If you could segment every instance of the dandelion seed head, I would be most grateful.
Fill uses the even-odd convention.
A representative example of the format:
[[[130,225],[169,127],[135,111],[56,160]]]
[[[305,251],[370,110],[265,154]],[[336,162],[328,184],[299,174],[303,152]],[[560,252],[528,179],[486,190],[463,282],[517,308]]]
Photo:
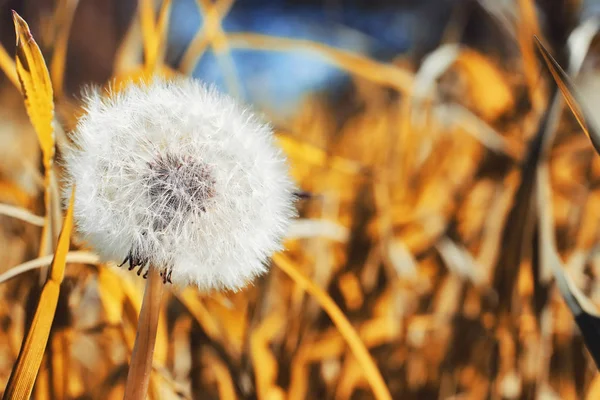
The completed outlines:
[[[172,272],[170,277],[175,285],[195,285],[202,289],[237,289],[265,271],[268,257],[280,249],[283,237],[294,214],[294,185],[290,179],[285,158],[275,144],[271,128],[227,96],[192,79],[182,78],[172,81],[158,79],[146,84],[131,84],[119,92],[103,96],[99,90],[90,91],[86,97],[86,113],[80,120],[74,135],[74,145],[66,152],[65,165],[69,182],[76,185],[75,217],[79,233],[105,259],[159,268],[165,274]]]

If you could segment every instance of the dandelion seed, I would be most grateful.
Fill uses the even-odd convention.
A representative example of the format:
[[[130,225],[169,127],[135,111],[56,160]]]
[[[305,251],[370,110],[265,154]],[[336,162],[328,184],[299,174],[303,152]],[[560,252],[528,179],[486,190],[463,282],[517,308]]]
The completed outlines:
[[[137,274],[147,276],[149,268],[158,268],[164,281],[180,285],[193,284],[202,289],[237,289],[265,271],[267,258],[281,247],[281,241],[294,214],[294,189],[284,156],[275,145],[271,129],[228,97],[192,79],[183,78],[172,81],[156,80],[146,84],[131,84],[119,92],[104,96],[97,90],[87,93],[86,112],[74,133],[74,146],[66,152],[66,168],[69,182],[76,185],[75,216],[79,233],[95,248],[102,258],[128,264],[130,270],[138,269]]]

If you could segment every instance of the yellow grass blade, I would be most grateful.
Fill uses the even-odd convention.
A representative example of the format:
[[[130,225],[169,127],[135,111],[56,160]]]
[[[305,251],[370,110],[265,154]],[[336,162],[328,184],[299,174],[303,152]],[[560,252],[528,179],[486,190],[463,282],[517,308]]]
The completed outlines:
[[[203,6],[201,2],[197,2],[199,11],[203,13],[203,25],[198,31],[190,43],[181,60],[180,65],[180,70],[185,74],[191,74],[207,48],[211,40],[210,34],[214,25],[220,26],[222,21],[233,5],[234,0],[222,0],[215,3]]]
[[[517,28],[517,41],[521,52],[523,64],[523,70],[528,88],[530,98],[535,110],[543,104],[542,93],[537,89],[540,87],[537,83],[538,75],[538,64],[534,52],[534,47],[531,41],[531,37],[539,33],[539,29],[535,7],[535,2],[531,0],[518,0],[517,2],[519,13],[519,22]]]
[[[8,204],[4,204],[0,203],[0,215],[9,216],[29,223],[38,226],[44,226],[44,217],[38,216],[32,213],[28,210],[20,207],[13,206]]]
[[[101,302],[106,318],[108,324],[115,325],[120,324],[123,320],[123,307],[126,295],[121,286],[122,279],[115,273],[104,267],[98,267],[98,278],[99,294]]]
[[[231,374],[227,366],[213,351],[209,351],[206,356],[208,360],[207,364],[210,365],[214,372],[217,383],[219,398],[224,399],[236,400],[237,398],[233,381]]]
[[[58,98],[62,96],[63,91],[68,42],[70,32],[73,19],[79,0],[59,0],[55,15],[55,19],[58,30],[54,43],[54,50],[50,66],[51,77],[54,89]]]
[[[220,11],[230,9],[233,2],[229,0],[213,2],[210,0],[196,0],[196,3],[201,14],[202,14],[203,26],[200,32],[204,32],[210,43],[212,49],[217,58],[218,63],[230,93],[235,97],[239,98],[241,94],[241,86],[237,74],[235,64],[231,56],[230,49],[224,32],[222,26],[222,20],[227,12]],[[198,58],[202,54],[198,53]]]
[[[23,343],[16,362],[13,368],[3,399],[29,399],[42,361],[47,344],[58,301],[60,288],[64,275],[66,260],[69,248],[73,222],[74,188],[73,190],[67,212],[47,281],[44,285],[30,328]]]
[[[41,52],[31,33],[27,24],[17,13],[13,11],[13,17],[17,40],[16,68],[24,95],[27,112],[38,136],[43,155],[44,165],[48,170],[51,165],[54,155],[54,133],[52,124],[54,112],[53,92],[49,74]]]
[[[298,51],[308,51],[322,55],[333,65],[340,69],[380,85],[392,88],[402,93],[410,93],[413,85],[414,75],[407,70],[392,64],[378,62],[362,55],[308,40],[279,37],[247,32],[238,32],[225,35],[231,49],[248,49],[283,52]]]
[[[20,85],[16,69],[16,66],[14,61],[3,46],[0,43],[0,68],[6,75],[11,82],[20,90]]]
[[[142,33],[144,53],[146,62],[147,63],[149,59],[153,58],[152,53],[156,48],[155,36],[156,29],[154,7],[154,0],[140,0],[138,4],[138,9],[140,20]]]
[[[143,39],[141,29],[141,23],[139,18],[135,18],[131,23],[122,41],[118,48],[114,58],[113,69],[113,76],[122,76],[133,70],[139,69],[142,64],[141,55],[139,51],[143,46]]]
[[[214,317],[208,310],[196,292],[189,288],[185,288],[182,292],[177,294],[178,298],[203,329],[208,337],[214,340],[216,340],[223,335],[221,328]]]
[[[142,0],[139,4],[140,21],[141,23],[146,68],[151,71],[161,64],[164,51],[171,6],[171,0],[164,0],[161,5],[158,16],[158,21],[155,17],[153,0]]]
[[[314,297],[335,324],[339,331],[346,341],[353,354],[361,365],[363,369],[365,377],[370,385],[377,400],[388,399],[393,399],[375,362],[354,328],[340,309],[327,293],[317,286],[294,266],[293,262],[281,253],[278,253],[273,256],[274,263],[298,285]]]
[[[1,284],[22,274],[35,269],[40,269],[46,267],[52,263],[54,255],[48,255],[42,257],[36,258],[15,266],[0,274],[0,284]],[[86,251],[72,251],[67,254],[66,261],[68,263],[86,264],[91,265],[96,265],[100,263],[100,259],[96,254]]]
[[[355,175],[365,170],[359,162],[334,155],[328,154],[325,150],[287,134],[277,133],[276,137],[278,144],[287,155],[291,158],[297,158],[304,163],[323,167],[327,167],[345,174]]]
[[[281,315],[274,313],[267,318],[251,333],[250,344],[251,353],[255,371],[256,387],[257,396],[260,400],[269,398],[269,393],[277,388],[276,383],[278,372],[278,363],[276,358],[270,348],[270,343],[273,337],[281,330],[284,325],[284,319]]]
[[[581,101],[577,101],[580,98],[573,83],[567,74],[540,41],[537,37],[534,38],[547,66],[551,73],[567,104],[584,132],[590,140],[596,151],[600,154],[600,134],[593,121],[586,117],[589,113],[585,112]]]
[[[51,199],[57,200],[52,194],[52,187],[54,179],[52,171],[52,166],[55,149],[55,141],[53,125],[54,113],[53,92],[49,74],[42,54],[37,44],[33,38],[27,24],[17,13],[13,11],[13,17],[16,35],[16,68],[25,102],[26,109],[32,124],[37,134],[42,151],[45,170],[45,198],[46,216],[40,246],[40,256],[48,254],[53,246],[52,241],[53,224],[58,222],[53,217]]]
[[[150,65],[155,66],[160,66],[163,64],[165,51],[167,43],[167,33],[169,24],[169,20],[171,9],[171,0],[164,0],[159,11],[158,20],[155,33],[156,37],[156,43],[155,41],[156,48],[154,54],[154,59]]]

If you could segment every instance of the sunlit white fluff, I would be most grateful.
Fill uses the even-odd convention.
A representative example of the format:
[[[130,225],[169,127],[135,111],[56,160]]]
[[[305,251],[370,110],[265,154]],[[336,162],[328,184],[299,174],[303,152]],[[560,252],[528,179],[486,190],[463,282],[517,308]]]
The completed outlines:
[[[79,233],[105,259],[127,262],[132,266],[157,268],[176,285],[193,284],[202,289],[238,289],[266,270],[265,263],[270,255],[281,248],[281,241],[294,214],[294,187],[289,177],[285,158],[275,144],[271,128],[227,96],[192,79],[180,78],[173,81],[156,79],[146,84],[131,84],[116,94],[94,90],[87,94],[86,111],[73,134],[75,145],[65,153],[65,162],[69,183],[76,184],[75,217]]]

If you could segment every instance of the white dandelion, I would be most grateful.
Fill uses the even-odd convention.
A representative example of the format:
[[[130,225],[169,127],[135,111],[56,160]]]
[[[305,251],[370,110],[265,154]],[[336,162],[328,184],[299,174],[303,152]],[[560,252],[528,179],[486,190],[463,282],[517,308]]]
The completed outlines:
[[[190,78],[167,81],[158,78],[146,84],[130,84],[120,92],[103,94],[97,89],[87,94],[84,114],[73,134],[74,146],[64,154],[68,183],[76,185],[75,217],[79,233],[103,258],[129,264],[131,270],[139,267],[138,274],[147,268],[158,268],[164,280],[179,285],[195,285],[202,289],[238,289],[265,271],[268,256],[281,249],[281,242],[294,214],[294,186],[289,177],[285,158],[275,144],[271,128],[229,97]]]

